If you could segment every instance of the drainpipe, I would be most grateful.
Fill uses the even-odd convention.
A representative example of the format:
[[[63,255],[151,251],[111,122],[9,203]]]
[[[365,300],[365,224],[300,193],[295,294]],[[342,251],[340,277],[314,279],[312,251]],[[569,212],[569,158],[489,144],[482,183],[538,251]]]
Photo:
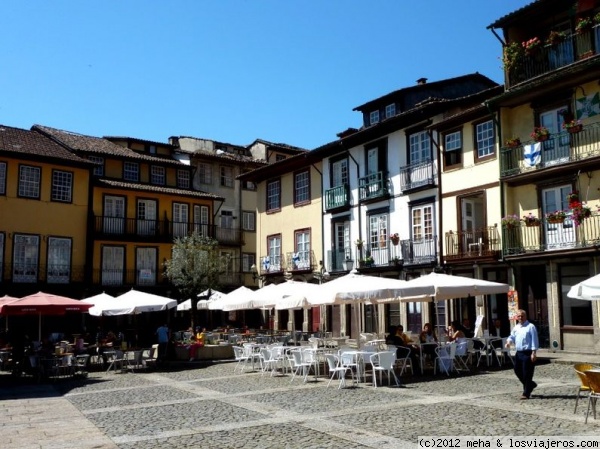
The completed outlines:
[[[361,207],[360,198],[358,201],[358,223],[359,239],[362,240],[362,220]],[[352,155],[348,149],[346,149],[346,153],[353,162],[355,163],[356,167],[357,179],[357,183],[359,182],[360,174],[360,167],[358,162]],[[360,250],[360,255],[362,258],[362,247]],[[356,266],[358,266],[358,261],[354,261],[356,262]]]
[[[325,265],[326,258],[324,240],[324,228],[323,224],[324,220],[324,216],[325,214],[323,201],[324,195],[324,184],[323,175],[321,171],[313,164],[310,165],[319,173],[321,181],[320,183],[321,187],[320,197],[322,202],[321,219],[320,228],[321,226],[321,259]]]
[[[438,166],[437,171],[438,211],[439,237],[438,245],[439,255],[439,266],[443,266],[443,247],[444,249],[442,232],[443,226],[442,198],[442,182],[441,178],[442,166],[442,159],[441,148],[439,144],[433,137],[433,133],[431,129],[429,129],[428,132],[430,139],[433,143],[437,150],[437,158]]]

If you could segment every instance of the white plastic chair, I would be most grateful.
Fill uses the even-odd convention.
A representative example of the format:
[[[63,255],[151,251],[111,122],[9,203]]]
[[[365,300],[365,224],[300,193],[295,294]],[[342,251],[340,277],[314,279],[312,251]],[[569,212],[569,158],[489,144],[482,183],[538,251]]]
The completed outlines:
[[[384,352],[380,352],[370,355],[370,361],[373,371],[373,382],[374,388],[377,388],[377,373],[379,373],[379,383],[382,384],[382,373],[385,372],[388,378],[388,383],[391,383],[391,376],[393,376],[398,387],[400,383],[394,371],[394,365],[396,361],[396,352],[386,351]]]
[[[301,349],[297,349],[292,351],[291,352],[293,367],[293,374],[290,382],[292,382],[297,375],[301,374],[305,382],[306,382],[309,370],[313,363],[306,362],[304,359],[303,354]]]
[[[455,365],[456,348],[457,344],[453,342],[436,348],[437,360],[436,364],[434,366],[434,376],[437,372],[437,368],[439,367],[440,371],[444,371],[449,377],[450,372],[454,371],[458,372]]]
[[[353,351],[351,352],[341,352],[339,355],[340,364],[348,369],[352,370],[356,374],[357,384],[358,384],[360,380],[361,370],[361,361],[358,354]]]
[[[328,365],[329,373],[331,373],[331,377],[327,385],[328,388],[333,378],[337,375],[339,379],[338,389],[341,389],[342,386],[345,386],[345,377],[347,372],[350,371],[353,382],[354,380],[354,375],[351,368],[342,365],[338,356],[331,354],[326,354],[325,357]]]
[[[455,357],[454,361],[456,365],[456,371],[470,371],[468,366],[466,362],[469,356],[468,351],[469,344],[469,340],[465,338],[458,338],[456,342],[456,350]],[[471,345],[473,344],[471,340]]]
[[[244,348],[239,346],[233,346],[234,354],[235,359],[237,362],[234,368],[234,374],[237,370],[239,366],[240,369],[240,373],[242,373],[246,364],[248,363],[248,358],[246,355]]]
[[[394,352],[396,359],[395,363],[400,370],[400,378],[408,368],[410,368],[411,374],[414,375],[414,368],[410,357],[411,353],[411,349],[407,347],[400,347],[393,349],[391,349],[392,345],[388,345],[388,352]]]

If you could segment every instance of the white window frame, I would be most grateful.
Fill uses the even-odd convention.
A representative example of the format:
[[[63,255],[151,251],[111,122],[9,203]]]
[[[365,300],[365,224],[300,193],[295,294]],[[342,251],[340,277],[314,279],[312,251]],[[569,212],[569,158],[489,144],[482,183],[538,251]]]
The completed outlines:
[[[233,168],[230,166],[220,166],[220,185],[224,187],[232,188],[234,186],[233,173]]]
[[[135,182],[139,182],[139,164],[135,162],[125,161],[123,167],[123,179],[127,181]]]
[[[177,172],[177,184],[178,188],[187,189],[191,188],[190,187],[190,173],[188,170],[178,169]]]
[[[372,125],[379,123],[380,120],[379,115],[379,110],[374,110],[376,111],[371,111],[369,115],[369,124]]]
[[[208,184],[208,185],[212,184],[212,165],[210,164],[202,162],[198,164],[198,179],[201,184]]]
[[[396,112],[395,104],[393,103],[388,105],[385,108],[385,118],[389,118],[395,116]]]
[[[173,237],[184,237],[188,235],[189,208],[189,206],[187,203],[183,203],[173,202]]]
[[[38,273],[39,249],[40,239],[39,235],[31,235],[13,234],[13,268],[12,272],[13,282],[18,283],[33,283],[38,281]]]
[[[64,284],[68,284],[71,277],[72,240],[70,238],[48,237],[47,242],[48,247],[47,262],[47,283]]]
[[[251,211],[242,211],[242,229],[245,231],[255,231],[256,229],[256,216],[255,212]]]
[[[157,275],[157,264],[158,252],[156,247],[136,247],[136,281],[137,285],[143,285],[147,286],[156,285]]]
[[[482,122],[475,125],[475,130],[477,154],[477,158],[483,158],[494,155],[495,151],[495,138],[494,125],[492,120],[487,120],[489,121]]]
[[[93,171],[93,175],[98,176],[104,176],[104,159],[103,157],[95,156],[89,156],[88,158],[90,161],[95,162],[100,164],[102,164],[98,166],[94,166]]]
[[[297,173],[294,176],[294,203],[297,204],[306,203],[310,201],[310,174],[309,170],[305,170]]]
[[[104,197],[103,224],[103,232],[109,234],[123,234],[125,230],[125,197],[119,196],[108,195]]]
[[[281,256],[282,240],[281,236],[280,234],[267,237],[267,246],[268,254],[267,258],[263,259],[263,271],[268,272],[278,272],[282,271],[281,259],[282,255]]]
[[[256,263],[256,255],[253,253],[243,253],[242,256],[242,271],[248,273],[252,272],[252,266],[257,264]]]
[[[281,180],[273,180],[267,182],[266,191],[267,196],[266,200],[266,208],[267,212],[272,211],[276,211],[281,209]]]
[[[295,231],[295,252],[292,257],[292,268],[296,270],[305,270],[310,269],[311,263],[311,241],[310,230],[306,229]]]
[[[0,162],[0,195],[2,196],[6,195],[6,187],[7,167],[7,163],[5,162]]]
[[[65,171],[57,170],[52,170],[52,177],[51,201],[57,202],[72,203],[73,179],[73,173]]]
[[[113,246],[107,245],[102,247],[102,270],[101,281],[102,285],[123,285],[124,281],[125,267],[125,248],[121,246]]]
[[[156,185],[165,185],[166,183],[166,174],[165,167],[159,166],[153,166],[155,165],[151,166],[151,184]]]
[[[137,202],[136,214],[137,226],[137,235],[155,235],[157,230],[157,201],[149,199],[138,199]]]
[[[198,234],[202,236],[208,236],[209,212],[209,207],[202,205],[193,205],[193,215],[194,231]]]
[[[430,159],[431,155],[431,143],[429,133],[425,131],[422,131],[411,134],[409,137],[409,161],[410,165],[425,161]]]
[[[411,238],[414,240],[428,240],[433,238],[434,234],[434,224],[433,215],[434,205],[429,203],[412,207],[411,212]]]
[[[19,197],[39,199],[40,195],[40,188],[41,168],[27,165],[21,165],[19,168],[19,182],[18,189]]]
[[[462,134],[460,130],[459,130],[445,134],[444,139],[444,151],[447,152],[457,151],[462,149]]]

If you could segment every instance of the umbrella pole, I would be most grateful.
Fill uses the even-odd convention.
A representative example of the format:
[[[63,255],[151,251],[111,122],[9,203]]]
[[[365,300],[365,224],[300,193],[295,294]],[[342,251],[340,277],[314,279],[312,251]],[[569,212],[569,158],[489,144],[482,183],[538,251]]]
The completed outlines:
[[[41,342],[42,340],[41,319],[42,321],[41,313],[40,311],[39,315],[38,324],[38,333],[39,337],[38,341]]]

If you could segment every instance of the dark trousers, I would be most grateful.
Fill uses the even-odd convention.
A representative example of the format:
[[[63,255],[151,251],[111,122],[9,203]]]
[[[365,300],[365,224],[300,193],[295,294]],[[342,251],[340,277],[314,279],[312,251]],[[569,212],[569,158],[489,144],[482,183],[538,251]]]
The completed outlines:
[[[516,375],[519,379],[523,386],[523,395],[529,397],[533,388],[533,377],[535,369],[535,364],[531,360],[532,351],[517,351],[516,353],[514,370]]]

